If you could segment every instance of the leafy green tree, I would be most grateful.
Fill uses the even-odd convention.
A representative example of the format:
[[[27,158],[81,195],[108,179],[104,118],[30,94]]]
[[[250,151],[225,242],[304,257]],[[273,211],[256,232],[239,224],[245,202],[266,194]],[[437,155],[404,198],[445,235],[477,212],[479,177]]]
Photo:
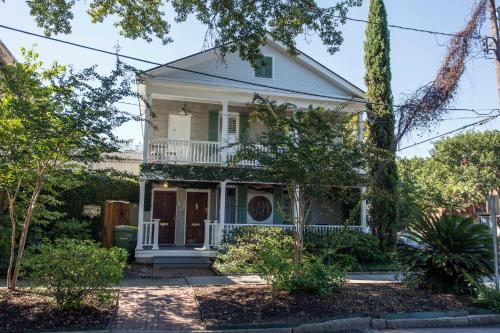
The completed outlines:
[[[368,169],[370,176],[370,214],[375,235],[379,238],[381,247],[385,251],[391,251],[395,244],[396,231],[398,222],[398,185],[397,168],[395,160],[395,119],[392,107],[392,101],[390,59],[390,40],[385,7],[382,0],[370,0],[368,22],[365,34],[365,65],[366,69],[365,80],[367,88],[366,97],[367,101],[368,133],[368,141],[373,150],[372,155],[368,163]]]
[[[171,7],[167,6],[168,0],[151,0],[147,1],[125,0],[27,0],[31,15],[35,17],[38,26],[44,29],[46,33],[63,33],[67,34],[71,32],[71,22],[74,17],[74,6],[82,2],[88,5],[87,13],[93,22],[102,22],[109,17],[117,18],[114,25],[124,37],[135,39],[140,38],[151,42],[153,36],[162,40],[164,44],[171,42],[170,31],[170,24],[167,19],[169,10],[175,13],[174,21],[178,23],[183,22],[191,15],[207,27],[206,42],[219,47],[222,53],[239,51],[241,58],[253,61],[260,57],[259,46],[266,43],[267,33],[274,39],[283,43],[292,55],[297,55],[295,38],[301,34],[316,33],[327,47],[330,53],[336,52],[343,40],[341,32],[336,27],[345,22],[345,16],[349,7],[361,5],[362,0],[339,0],[329,7],[322,7],[315,1],[307,0],[285,1],[253,0],[232,1],[220,0],[172,0]]]
[[[305,110],[296,109],[292,104],[279,104],[256,95],[254,102],[254,114],[255,120],[261,122],[266,129],[257,140],[258,145],[250,144],[243,145],[236,156],[237,160],[256,160],[267,170],[272,180],[284,184],[290,200],[292,213],[290,218],[295,227],[294,236],[294,266],[295,274],[301,274],[304,241],[303,237],[305,225],[313,200],[321,198],[327,198],[332,192],[334,187],[358,186],[361,182],[359,170],[364,162],[363,148],[349,127],[350,115],[337,110],[326,110],[322,108],[312,108]],[[266,151],[260,150],[259,145],[267,147]]]
[[[35,52],[22,50],[26,62],[0,67],[0,183],[0,191],[6,193],[11,226],[10,255],[7,276],[7,286],[11,289],[15,289],[20,265],[25,247],[30,224],[39,209],[45,193],[58,187],[70,187],[69,170],[74,170],[101,159],[105,153],[116,151],[122,142],[113,134],[113,130],[133,117],[115,107],[114,103],[127,96],[136,96],[131,87],[135,73],[117,59],[116,67],[109,76],[103,76],[97,73],[94,66],[79,72],[56,63],[45,68]],[[21,230],[16,230],[19,223]]]
[[[414,205],[424,212],[435,212],[441,209],[448,211],[459,212],[474,206],[483,207],[487,196],[493,191],[500,193],[500,130],[480,132],[469,132],[435,142],[430,158],[423,158],[401,159],[398,164],[398,169],[403,187],[407,189],[402,194],[404,201]]]

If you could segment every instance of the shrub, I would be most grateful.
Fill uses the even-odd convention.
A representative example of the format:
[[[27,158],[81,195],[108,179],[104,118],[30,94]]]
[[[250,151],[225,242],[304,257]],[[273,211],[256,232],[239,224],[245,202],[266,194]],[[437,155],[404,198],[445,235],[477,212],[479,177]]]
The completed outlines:
[[[222,273],[227,274],[258,273],[262,266],[258,263],[260,259],[257,252],[263,246],[262,243],[269,239],[285,240],[290,234],[280,228],[267,228],[252,226],[238,228],[228,237],[226,236],[222,245],[223,251],[219,252],[214,262],[213,267]]]
[[[475,303],[479,305],[485,306],[491,310],[496,312],[500,312],[500,292],[495,289],[482,286],[482,287],[478,288]]]
[[[50,295],[54,297],[58,306],[62,308],[77,308],[88,298],[104,301],[109,297],[112,286],[120,283],[123,276],[123,270],[126,264],[127,256],[126,250],[117,248],[106,249],[91,241],[82,241],[70,239],[61,239],[52,244],[43,244],[39,246],[36,253],[29,253],[24,263],[24,270],[34,283],[45,286]]]
[[[364,270],[367,267],[381,265],[388,261],[388,257],[383,255],[378,243],[378,239],[371,234],[356,232],[352,232],[345,229],[340,232],[332,232],[325,234],[307,233],[305,236],[305,248],[306,252],[314,256],[324,256],[326,264],[334,265],[345,270],[354,271]]]
[[[492,263],[492,249],[490,231],[486,225],[476,224],[470,219],[457,216],[444,215],[440,217],[431,216],[419,218],[409,224],[408,237],[422,246],[418,247],[403,247],[400,251],[400,258],[402,263],[408,271],[407,278],[421,288],[427,288],[435,292],[471,293],[475,285],[479,284],[483,277],[492,275],[493,270]]]
[[[215,268],[225,273],[233,273],[250,272],[258,274],[272,285],[273,289],[300,292],[316,293],[322,295],[329,295],[345,283],[345,275],[342,271],[338,270],[336,265],[327,265],[324,258],[320,256],[305,255],[300,272],[294,272],[293,257],[293,235],[279,228],[243,227],[236,230],[232,237],[225,240],[224,245],[226,249],[223,253],[219,254],[214,264]]]

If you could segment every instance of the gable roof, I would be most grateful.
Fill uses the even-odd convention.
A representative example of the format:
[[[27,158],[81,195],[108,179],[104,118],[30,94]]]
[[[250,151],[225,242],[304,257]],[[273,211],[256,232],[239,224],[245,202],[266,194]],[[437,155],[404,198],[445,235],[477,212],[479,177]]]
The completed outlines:
[[[11,52],[9,50],[1,40],[0,41],[0,66],[11,64],[15,63],[15,59]]]
[[[239,83],[247,86],[259,86],[273,90],[282,91],[287,88],[281,86],[274,81],[264,81],[264,85],[250,77],[237,78],[221,75],[221,70],[212,71],[212,73],[206,71],[202,64],[214,58],[216,48],[211,48],[155,67],[143,72],[154,77],[163,76],[170,78],[181,78],[179,74],[172,74],[180,71],[186,74],[196,74],[198,78],[204,77],[204,79],[215,78]],[[322,81],[323,85],[327,84],[343,92],[342,95],[357,98],[364,99],[364,91],[355,85],[300,50],[297,56],[293,58],[286,52],[286,48],[280,43],[274,41],[268,38],[268,43],[262,47],[270,50],[274,48],[293,63],[298,64],[303,67],[308,71],[314,73],[316,81]],[[241,60],[235,53],[226,55],[226,61],[231,57],[237,57],[238,61],[249,64],[249,63]],[[310,93],[309,89],[300,91]],[[313,91],[313,95],[322,96]],[[326,95],[330,96],[332,94],[328,93]]]

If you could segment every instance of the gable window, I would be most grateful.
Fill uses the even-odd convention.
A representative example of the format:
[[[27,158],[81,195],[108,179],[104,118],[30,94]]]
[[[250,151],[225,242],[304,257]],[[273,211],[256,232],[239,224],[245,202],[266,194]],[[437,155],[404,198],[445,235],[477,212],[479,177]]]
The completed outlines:
[[[273,58],[269,56],[265,56],[261,58],[256,60],[255,66],[254,71],[255,69],[255,77],[264,78],[272,78],[273,74]]]

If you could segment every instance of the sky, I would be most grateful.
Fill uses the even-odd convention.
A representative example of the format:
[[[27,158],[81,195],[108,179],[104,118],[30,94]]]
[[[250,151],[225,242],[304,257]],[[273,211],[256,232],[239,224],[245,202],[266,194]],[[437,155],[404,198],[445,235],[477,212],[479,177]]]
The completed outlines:
[[[92,24],[86,14],[84,0],[76,6],[71,35],[55,36],[66,40],[112,51],[119,44],[120,53],[161,63],[165,63],[202,50],[205,27],[192,17],[186,22],[178,24],[172,21],[171,36],[175,42],[165,45],[158,40],[148,43],[140,39],[132,40],[123,38],[113,26],[113,17],[109,18],[102,23]],[[392,87],[395,105],[406,95],[432,80],[447,50],[448,37],[391,28],[391,53]],[[389,24],[398,25],[451,33],[459,31],[463,28],[471,11],[474,1],[470,0],[385,0]],[[297,37],[297,44],[299,49],[361,88],[365,89],[364,81],[363,46],[365,24],[349,21],[341,29],[345,40],[338,53],[330,55],[317,37]],[[42,60],[49,63],[57,60],[60,64],[72,64],[77,70],[96,64],[103,71],[108,71],[113,67],[114,57],[7,30],[0,28],[0,38],[17,59],[21,59],[20,48],[34,46]],[[468,62],[457,95],[450,108],[494,109],[499,107],[494,65],[493,60],[486,59],[480,54]],[[449,119],[441,122],[424,131],[412,133],[400,143],[400,148],[408,146],[479,120],[473,112],[451,111],[443,117]],[[0,24],[39,33],[43,32],[35,23],[24,0],[7,0],[0,4]],[[132,139],[135,145],[142,144],[141,125],[137,122],[129,122],[115,131],[123,139]],[[400,157],[427,156],[432,148],[432,141],[397,152]],[[351,9],[347,16],[367,20],[369,0],[364,0],[362,7]],[[500,129],[500,117],[486,124],[474,128],[477,130]],[[126,60],[141,70],[154,67],[144,63]],[[137,106],[123,104],[119,107],[138,114]],[[490,25],[486,20],[481,31],[482,35],[490,35]],[[336,1],[320,1],[321,5],[328,5]],[[174,15],[166,8],[170,18]]]

